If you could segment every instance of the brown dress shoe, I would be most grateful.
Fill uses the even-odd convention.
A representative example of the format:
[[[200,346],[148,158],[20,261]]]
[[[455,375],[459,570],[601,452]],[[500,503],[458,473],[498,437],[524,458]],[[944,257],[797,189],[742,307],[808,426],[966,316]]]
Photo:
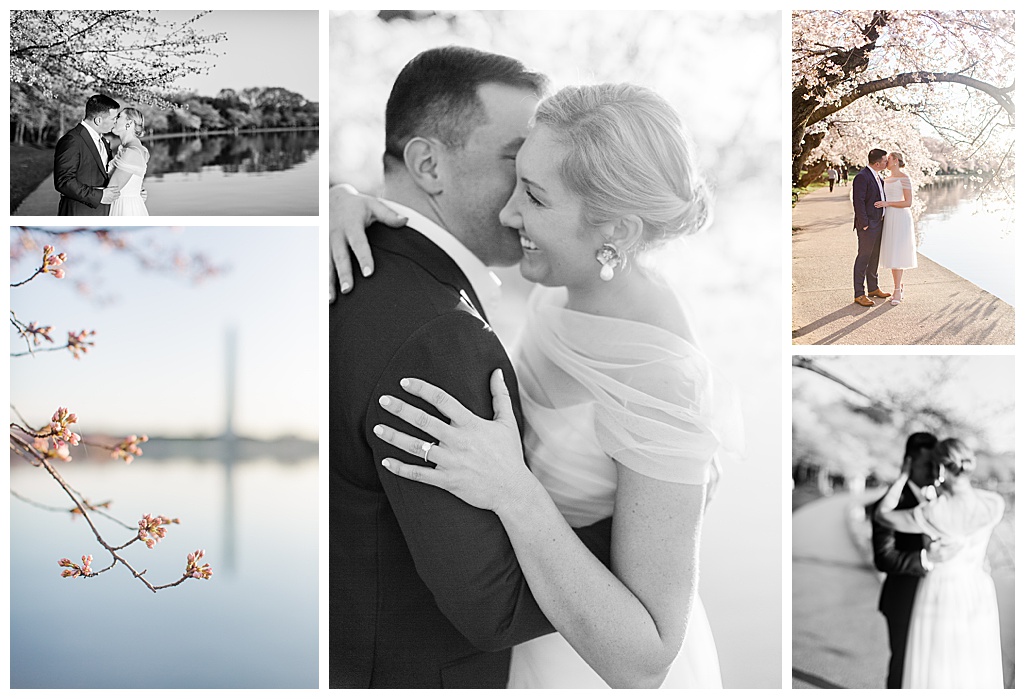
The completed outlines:
[[[879,289],[871,291],[866,294],[871,297],[877,297],[883,299],[887,298],[891,296],[891,294],[884,292]]]
[[[860,305],[870,307],[875,305],[875,303],[865,295],[863,295],[856,298],[854,302]]]

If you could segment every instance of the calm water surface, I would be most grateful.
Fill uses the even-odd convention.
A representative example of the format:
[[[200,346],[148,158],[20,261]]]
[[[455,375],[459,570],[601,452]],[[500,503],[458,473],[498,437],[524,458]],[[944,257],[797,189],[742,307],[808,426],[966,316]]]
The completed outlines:
[[[927,209],[918,222],[919,252],[1010,304],[1014,305],[1014,270],[1013,205],[1009,202],[995,201],[993,196],[979,199],[977,185],[965,179],[959,178],[921,189],[919,193],[927,205]]]
[[[155,139],[145,142],[151,153],[145,184],[148,192],[147,206],[151,215],[317,215],[319,204],[319,130],[307,130],[196,137],[191,136]]]
[[[313,457],[288,465],[270,459],[226,465],[217,461],[177,458],[146,462],[145,457],[128,466],[112,461],[92,463],[76,460],[60,469],[68,480],[94,502],[113,499],[112,514],[132,525],[145,513],[180,517],[183,524],[170,526],[168,534],[152,551],[137,543],[127,551],[134,566],[147,568],[154,584],[174,581],[184,569],[186,553],[202,547],[215,573],[210,581],[193,581],[153,594],[121,567],[92,579],[61,579],[56,561],[64,556],[76,561],[84,554],[94,554],[94,566],[108,560],[82,522],[11,499],[10,662],[11,688],[311,688],[318,683],[318,596],[317,463]],[[44,504],[64,506],[68,500],[44,471],[14,464],[11,469],[11,490]],[[125,542],[133,535],[100,517],[99,526],[109,541]]]

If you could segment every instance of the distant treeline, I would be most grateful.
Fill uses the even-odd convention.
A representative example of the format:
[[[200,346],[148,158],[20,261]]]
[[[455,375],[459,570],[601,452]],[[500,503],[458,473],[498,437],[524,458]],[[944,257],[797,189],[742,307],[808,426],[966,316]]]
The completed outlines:
[[[214,97],[201,96],[194,93],[168,95],[166,99],[174,105],[171,109],[122,102],[122,106],[134,106],[144,114],[146,134],[171,134],[229,130],[251,130],[267,128],[306,128],[319,126],[319,103],[306,100],[303,96],[280,87],[262,88],[253,87],[241,90],[223,89]],[[69,104],[54,100],[39,100],[36,93],[20,89],[17,84],[11,83],[11,142],[19,144],[52,145],[70,128],[84,117],[84,104]]]

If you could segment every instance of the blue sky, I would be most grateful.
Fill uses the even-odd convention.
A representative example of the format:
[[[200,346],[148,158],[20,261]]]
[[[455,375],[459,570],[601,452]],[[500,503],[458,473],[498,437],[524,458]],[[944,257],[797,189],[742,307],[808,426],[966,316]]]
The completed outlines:
[[[58,250],[67,249],[66,278],[59,280],[47,275],[11,291],[11,307],[22,321],[54,326],[55,344],[65,343],[68,330],[96,329],[95,347],[77,361],[66,350],[11,359],[11,402],[34,427],[45,423],[59,405],[78,413],[81,432],[144,433],[167,436],[212,436],[224,430],[226,338],[232,328],[237,338],[236,433],[268,439],[289,434],[317,438],[320,373],[318,369],[318,306],[323,296],[318,283],[317,228],[191,227],[133,229],[124,234],[132,244],[163,260],[175,252],[200,253],[227,271],[195,284],[179,275],[146,269],[124,253],[104,251],[92,235],[80,235],[67,244],[55,243]],[[25,279],[39,263],[39,252],[11,264],[11,281]],[[11,328],[11,352],[24,351],[24,342]],[[76,286],[87,282],[92,292],[84,296]]]

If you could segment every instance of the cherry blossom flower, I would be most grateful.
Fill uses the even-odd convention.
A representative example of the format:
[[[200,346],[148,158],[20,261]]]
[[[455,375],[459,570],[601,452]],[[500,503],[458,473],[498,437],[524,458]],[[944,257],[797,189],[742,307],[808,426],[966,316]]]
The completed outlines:
[[[83,330],[78,333],[68,332],[68,341],[67,345],[69,350],[73,355],[75,359],[79,359],[81,355],[88,352],[88,348],[94,346],[94,342],[87,340],[87,338],[96,335],[96,331],[89,331]]]
[[[59,453],[63,450],[66,455],[68,443],[72,446],[77,446],[81,439],[80,435],[71,431],[68,427],[77,421],[77,415],[69,411],[63,407],[59,407],[52,417],[49,427],[50,432],[42,435],[52,437],[54,450]],[[69,456],[62,460],[71,460]]]
[[[30,337],[34,346],[39,346],[42,340],[53,343],[53,340],[50,334],[53,330],[53,326],[40,326],[34,321],[25,326],[19,333],[24,337]]]
[[[114,446],[111,450],[111,457],[116,459],[121,457],[128,465],[132,462],[135,456],[140,456],[144,453],[138,445],[148,441],[148,436],[144,435],[140,436],[130,435]]]
[[[205,555],[205,550],[198,550],[187,555],[187,566],[184,574],[187,577],[209,580],[212,575],[212,570],[210,564],[204,564],[200,565],[199,562]]]
[[[42,258],[43,262],[40,272],[52,274],[56,279],[62,279],[65,275],[64,270],[59,268],[67,260],[66,253],[55,254],[55,249],[50,245],[44,246]]]
[[[70,560],[71,559],[63,558],[58,561],[58,565],[66,569],[61,572],[62,577],[67,578],[88,577],[94,574],[90,566],[94,557],[90,555],[84,555],[81,557],[82,563],[81,567]]]
[[[144,514],[142,519],[138,522],[138,539],[145,543],[148,548],[152,549],[156,544],[158,540],[166,537],[166,529],[163,525],[181,523],[177,517],[173,519],[158,515],[154,517],[149,514]]]

